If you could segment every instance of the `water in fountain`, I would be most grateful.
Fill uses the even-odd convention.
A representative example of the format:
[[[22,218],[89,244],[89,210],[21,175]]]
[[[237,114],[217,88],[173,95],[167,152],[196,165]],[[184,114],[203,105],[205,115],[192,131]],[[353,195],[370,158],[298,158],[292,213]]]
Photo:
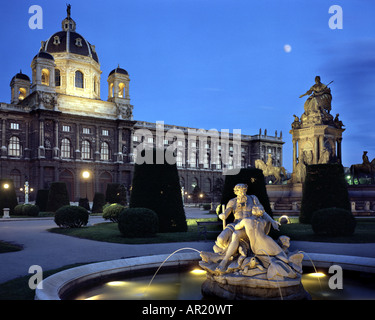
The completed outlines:
[[[142,295],[145,296],[147,292],[148,289],[152,283],[155,277],[161,268],[165,263],[168,259],[178,252],[184,250],[191,250],[199,253],[200,255],[201,251],[197,250],[198,249],[188,247],[184,247],[176,250],[169,255],[160,265],[154,274],[148,285]]]

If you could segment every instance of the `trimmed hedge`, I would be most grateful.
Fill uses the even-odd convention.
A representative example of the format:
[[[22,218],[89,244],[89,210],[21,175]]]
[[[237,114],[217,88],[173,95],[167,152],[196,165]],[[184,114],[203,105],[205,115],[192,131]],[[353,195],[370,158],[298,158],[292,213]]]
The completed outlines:
[[[37,193],[36,198],[35,205],[37,205],[40,209],[41,212],[45,212],[47,209],[47,205],[48,199],[49,189],[39,189]]]
[[[90,211],[90,207],[88,198],[79,198],[78,206],[80,206],[84,208],[89,211]]]
[[[263,206],[266,212],[273,218],[273,213],[271,208],[269,199],[266,188],[264,176],[262,170],[254,168],[242,168],[238,174],[232,175],[226,175],[224,185],[223,191],[221,199],[221,204],[227,205],[230,200],[236,197],[233,190],[236,185],[241,183],[248,184],[247,195],[255,195]],[[227,223],[230,223],[234,221],[234,216],[232,212],[227,219]]]
[[[312,218],[311,223],[314,233],[322,235],[339,236],[345,236],[353,234],[356,226],[356,221],[354,217],[351,212],[340,208],[326,208],[314,212]]]
[[[65,182],[53,182],[50,187],[48,197],[47,206],[46,211],[51,212],[55,212],[60,208],[62,207],[70,204],[69,196]]]
[[[147,208],[152,210],[157,214],[159,223],[159,232],[187,232],[187,227],[186,218],[182,200],[181,190],[177,168],[176,164],[170,164],[165,161],[161,164],[156,164],[157,154],[164,160],[165,150],[157,150],[153,149],[153,157],[154,163],[150,164],[145,163],[141,164],[135,164],[132,185],[132,189],[129,208]]]
[[[122,205],[126,205],[127,200],[126,195],[126,190],[124,186],[124,185],[117,183],[109,183],[106,190],[105,201],[109,203],[117,203]]]
[[[312,216],[315,211],[326,208],[341,208],[350,212],[351,212],[350,202],[343,168],[341,164],[319,164],[315,165],[311,165],[307,166],[306,178],[303,187],[301,207],[301,211],[299,219],[300,223],[310,224],[311,222]]]
[[[40,210],[38,206],[37,205],[27,204],[23,204],[22,207],[22,215],[37,217],[39,214]]]
[[[118,217],[121,211],[125,208],[123,205],[115,203],[114,203],[107,206],[103,209],[103,217],[105,220],[109,220],[113,222],[118,222]]]
[[[54,220],[56,224],[60,227],[65,228],[78,228],[87,225],[89,217],[89,213],[88,212],[84,207],[66,205],[66,206],[61,207],[56,211]]]
[[[158,231],[159,227],[158,225],[159,223],[157,214],[152,210],[145,208],[126,208],[121,211],[118,217],[118,227],[121,234],[125,236],[130,238],[141,237],[150,237],[155,236]]]
[[[102,213],[103,211],[103,207],[106,203],[105,199],[105,195],[103,193],[97,192],[96,192],[94,196],[92,210],[93,213]]]

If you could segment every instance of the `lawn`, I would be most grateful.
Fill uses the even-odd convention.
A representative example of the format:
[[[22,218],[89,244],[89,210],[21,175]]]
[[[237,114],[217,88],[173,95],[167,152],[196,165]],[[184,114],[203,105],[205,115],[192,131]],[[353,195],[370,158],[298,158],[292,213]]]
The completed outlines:
[[[188,228],[188,232],[157,233],[155,237],[143,238],[126,238],[119,231],[117,223],[100,223],[89,227],[65,229],[63,228],[53,228],[48,230],[51,232],[93,240],[117,243],[130,244],[168,243],[169,242],[186,242],[204,240],[204,236],[200,235],[197,226],[196,221],[217,221],[216,217],[212,218],[200,219],[187,219]],[[214,226],[209,229],[216,232],[208,233],[207,238],[209,240],[214,240],[221,231],[220,226]]]
[[[121,235],[119,231],[116,223],[101,223],[93,226],[81,228],[70,229],[54,228],[49,231],[61,234],[94,240],[118,243],[131,244],[161,243],[172,242],[183,242],[204,240],[203,236],[199,234],[196,221],[215,221],[217,218],[210,218],[206,219],[188,219],[188,232],[162,233],[158,233],[155,237],[149,238],[127,238]],[[311,225],[303,224],[298,223],[298,219],[293,219],[291,224],[280,225],[280,232],[273,232],[269,235],[276,239],[279,235],[287,235],[293,240],[326,242],[349,243],[362,243],[375,242],[375,219],[369,218],[367,219],[357,219],[357,224],[355,232],[352,236],[339,237],[321,236],[314,234]],[[207,234],[208,240],[215,240],[221,230],[220,226],[214,226],[209,230],[218,231]]]

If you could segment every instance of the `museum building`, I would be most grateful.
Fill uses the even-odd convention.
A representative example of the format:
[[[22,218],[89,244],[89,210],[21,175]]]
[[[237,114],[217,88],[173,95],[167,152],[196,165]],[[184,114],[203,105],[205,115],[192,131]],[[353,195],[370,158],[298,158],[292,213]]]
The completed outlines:
[[[95,192],[105,192],[108,183],[121,183],[130,189],[137,147],[141,143],[156,144],[157,123],[133,120],[133,107],[130,103],[129,84],[130,80],[128,72],[119,66],[108,73],[107,79],[108,85],[108,100],[101,100],[100,86],[102,73],[95,47],[76,31],[76,22],[70,17],[70,9],[67,16],[62,22],[62,30],[55,33],[46,41],[42,41],[40,50],[31,61],[31,79],[21,71],[10,80],[11,94],[11,103],[0,103],[0,125],[1,153],[0,168],[1,178],[13,179],[20,202],[24,200],[22,188],[27,179],[31,188],[35,190],[48,188],[52,181],[62,181],[66,183],[71,201],[75,201],[87,195],[91,202]],[[234,152],[239,152],[241,167],[252,167],[257,159],[267,160],[268,154],[272,154],[273,166],[282,166],[283,143],[282,134],[267,135],[266,131],[253,135],[240,135],[240,146],[232,144],[233,134],[229,134],[229,163],[212,160],[212,148],[217,148],[220,156],[221,146],[212,144],[210,136],[205,132],[207,139],[201,141],[199,129],[195,139],[187,138],[191,128],[164,124],[163,129],[165,133],[172,129],[186,134],[186,140],[183,147],[191,152],[176,152],[176,159],[181,185],[188,194],[198,185],[210,201],[215,184],[223,182],[223,167],[231,169]],[[162,143],[165,149],[177,139],[166,134]],[[152,137],[139,137],[140,128],[152,133]],[[90,173],[86,179],[81,175],[85,170]],[[201,159],[198,154],[204,150],[204,155]],[[198,147],[204,141],[204,148]]]

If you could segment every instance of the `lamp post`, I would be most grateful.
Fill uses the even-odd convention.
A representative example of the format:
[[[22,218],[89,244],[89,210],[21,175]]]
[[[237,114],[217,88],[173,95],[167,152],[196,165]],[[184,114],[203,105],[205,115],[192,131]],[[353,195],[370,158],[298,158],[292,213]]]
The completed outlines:
[[[8,208],[3,208],[3,216],[4,220],[6,218],[10,218],[9,211],[11,210]],[[3,189],[8,190],[10,186],[9,185],[8,183],[4,183],[3,185]]]
[[[88,199],[88,180],[90,177],[90,172],[86,170],[82,172],[82,178],[84,179],[86,186],[86,199]]]

